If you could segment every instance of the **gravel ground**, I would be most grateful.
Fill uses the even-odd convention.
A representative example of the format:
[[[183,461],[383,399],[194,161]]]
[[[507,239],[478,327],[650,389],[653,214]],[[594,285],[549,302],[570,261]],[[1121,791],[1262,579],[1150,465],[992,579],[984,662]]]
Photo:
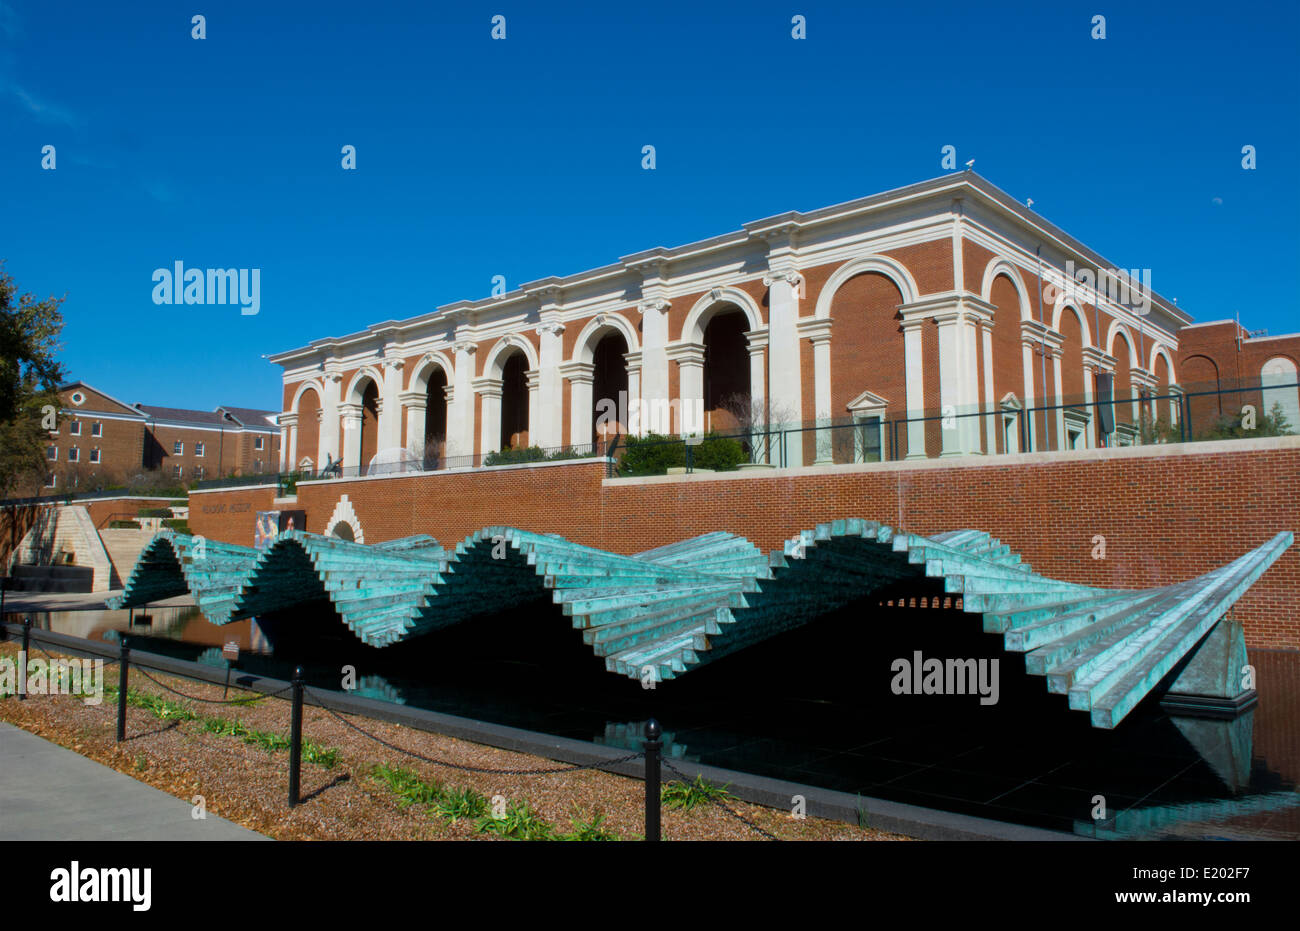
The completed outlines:
[[[319,708],[304,708],[304,738],[338,752],[338,763],[331,768],[303,761],[301,779],[304,802],[291,810],[287,803],[288,751],[268,751],[235,737],[206,732],[197,722],[162,718],[146,708],[128,707],[127,741],[115,743],[116,703],[109,696],[97,707],[69,695],[32,695],[26,700],[0,698],[0,718],[180,798],[204,797],[208,811],[273,838],[286,840],[437,839],[488,839],[473,821],[450,822],[419,805],[405,805],[374,772],[379,764],[405,768],[449,788],[470,787],[488,798],[502,795],[509,805],[524,801],[557,831],[570,832],[572,820],[604,815],[603,827],[626,840],[643,834],[644,790],[642,781],[594,770],[520,777],[460,772],[420,761],[382,747]],[[395,745],[460,765],[499,769],[547,768],[565,764],[370,719],[352,718],[357,725]],[[783,840],[906,840],[910,838],[816,818],[794,819],[788,812],[731,800],[731,808]],[[218,717],[277,734],[288,734],[290,705],[283,699],[263,699],[252,705],[218,705],[189,701],[169,693],[133,670],[131,690],[162,697],[205,717]],[[665,840],[763,840],[760,835],[713,804],[686,811],[663,808],[662,827]],[[149,671],[150,675],[174,689],[206,699],[221,699],[222,687]],[[0,656],[17,656],[17,643],[0,643]],[[105,667],[105,684],[116,685],[117,666]],[[232,689],[231,698],[247,694]]]

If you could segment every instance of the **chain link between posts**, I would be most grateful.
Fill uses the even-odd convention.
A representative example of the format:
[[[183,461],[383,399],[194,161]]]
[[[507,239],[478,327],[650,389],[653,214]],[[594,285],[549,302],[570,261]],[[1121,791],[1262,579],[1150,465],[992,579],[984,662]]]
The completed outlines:
[[[345,716],[323,704],[321,697],[310,690],[304,690],[311,693],[321,708],[353,730],[389,749],[430,764],[467,772],[495,775],[536,775],[566,773],[587,770],[597,770],[613,765],[631,761],[644,756],[642,752],[633,753],[623,757],[586,764],[577,764],[560,767],[537,769],[507,769],[472,767],[432,758],[411,750],[395,745],[349,721]]]
[[[747,826],[765,838],[772,841],[779,841],[780,839],[730,807],[720,798],[711,796],[710,801],[717,805],[734,818]],[[661,761],[664,767],[682,779],[684,783],[689,784],[689,777],[676,768],[667,758],[663,757]]]
[[[153,676],[144,668],[138,664],[131,666],[133,670],[139,672],[152,682],[165,690],[185,699],[208,704],[229,705],[247,705],[264,698],[276,698],[287,694],[293,689],[292,685],[276,692],[264,693],[240,698],[219,700],[202,698],[185,693],[171,687],[160,681]]]

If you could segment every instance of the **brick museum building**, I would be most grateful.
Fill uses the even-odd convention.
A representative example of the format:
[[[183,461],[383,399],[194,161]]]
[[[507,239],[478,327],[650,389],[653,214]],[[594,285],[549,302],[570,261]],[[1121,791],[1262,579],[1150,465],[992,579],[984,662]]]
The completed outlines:
[[[1292,428],[1300,423],[1300,396],[1295,389],[1300,337],[1250,334],[1229,320],[1196,325],[1185,311],[1150,289],[1150,270],[1119,269],[982,178],[967,171],[815,211],[782,213],[693,244],[642,251],[591,271],[530,282],[496,297],[455,303],[271,356],[283,369],[283,469],[339,463],[353,476],[392,461],[422,461],[424,468],[480,463],[482,455],[508,447],[584,447],[612,432],[679,434],[706,431],[798,429],[786,435],[781,465],[808,465],[1136,445],[1209,427],[1251,402],[1268,411],[1280,403]]]
[[[119,481],[144,471],[159,471],[164,478],[185,482],[234,474],[273,472],[279,467],[279,433],[275,412],[223,406],[209,412],[125,403],[81,381],[60,386],[61,407],[56,429],[50,433],[46,453],[46,490],[72,491],[89,490],[105,482]]]

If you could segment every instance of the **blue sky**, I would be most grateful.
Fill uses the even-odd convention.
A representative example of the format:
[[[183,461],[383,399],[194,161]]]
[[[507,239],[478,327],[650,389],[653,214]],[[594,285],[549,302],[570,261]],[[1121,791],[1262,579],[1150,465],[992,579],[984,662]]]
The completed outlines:
[[[70,374],[127,401],[209,409],[220,404],[279,408],[279,370],[260,356],[489,293],[496,274],[509,285],[604,265],[625,254],[707,238],[776,212],[813,209],[940,175],[940,147],[950,144],[983,175],[1120,266],[1152,268],[1154,288],[1201,321],[1231,317],[1278,334],[1300,329],[1299,27],[1298,4],[1010,3],[534,3],[134,3],[0,2],[0,255],[23,291],[66,296],[63,357]],[[261,268],[261,312],[243,317],[236,306],[155,306],[151,273],[179,259],[188,266]],[[358,171],[340,169],[342,145],[357,146]],[[207,16],[207,39],[191,39],[191,14]],[[641,170],[641,146],[656,145],[657,170]],[[807,40],[790,39],[792,15],[807,17]],[[490,18],[506,16],[507,40],[492,41]],[[57,169],[41,170],[42,146],[56,146]],[[1258,169],[1243,171],[1241,148],[1255,145]],[[1106,40],[1089,37],[1096,13],[1106,15]]]

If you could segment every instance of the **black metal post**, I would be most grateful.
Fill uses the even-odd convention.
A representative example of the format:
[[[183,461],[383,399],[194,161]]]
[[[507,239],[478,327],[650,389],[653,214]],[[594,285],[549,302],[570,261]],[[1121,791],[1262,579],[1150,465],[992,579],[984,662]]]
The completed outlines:
[[[27,696],[27,662],[30,655],[30,646],[32,622],[30,617],[24,619],[20,657],[20,664],[18,688],[18,696],[20,700],[25,700]]]
[[[645,804],[645,840],[657,842],[661,841],[660,816],[661,799],[660,776],[661,727],[653,717],[645,726],[645,757],[646,761],[645,780],[646,799]]]
[[[303,697],[303,668],[299,666],[294,669],[292,681],[292,695],[289,776],[289,807],[295,807],[299,801]]]
[[[129,654],[128,638],[122,637],[120,641],[118,710],[116,741],[120,743],[125,740],[126,717],[128,686]]]
[[[8,577],[0,576],[0,623],[3,623],[3,619],[5,612],[4,608],[5,596],[8,586]]]

